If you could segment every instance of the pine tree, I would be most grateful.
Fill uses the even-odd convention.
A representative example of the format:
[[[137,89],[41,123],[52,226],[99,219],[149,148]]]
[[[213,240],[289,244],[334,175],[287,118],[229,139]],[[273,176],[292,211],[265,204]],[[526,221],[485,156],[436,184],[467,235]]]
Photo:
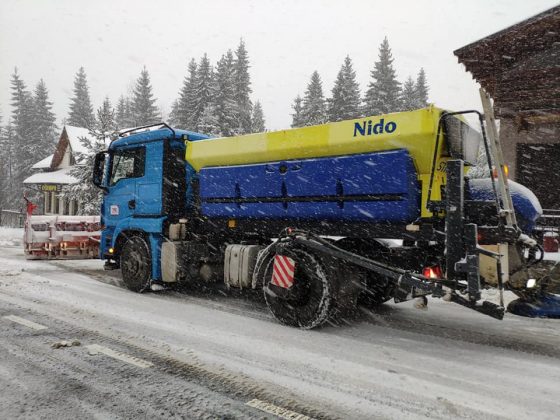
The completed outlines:
[[[416,84],[416,93],[417,107],[420,108],[426,107],[428,104],[428,91],[429,89],[427,83],[426,76],[425,72],[423,68],[421,68],[418,74]]]
[[[253,107],[252,116],[252,133],[260,133],[266,131],[264,115],[260,102],[256,101]]]
[[[53,103],[49,99],[48,90],[42,78],[36,86],[33,99],[34,101],[34,118],[36,137],[37,135],[36,141],[38,145],[38,150],[43,151],[47,153],[54,148],[57,140],[58,130],[56,123],[56,118],[52,110]]]
[[[178,118],[179,99],[175,99],[177,100],[174,100],[171,106],[171,110],[168,117],[168,124],[172,126],[173,127],[181,128],[185,129],[183,125],[180,126],[178,122]]]
[[[418,108],[417,94],[416,87],[414,80],[409,76],[405,82],[403,86],[402,96],[401,103],[401,109],[404,111],[408,111],[413,110]]]
[[[153,124],[161,121],[161,116],[156,105],[155,104],[156,100],[153,96],[149,73],[145,66],[142,70],[134,88],[132,102],[132,107],[134,118],[134,125],[139,126]]]
[[[117,106],[115,113],[115,119],[116,127],[121,130],[134,127],[134,118],[132,108],[132,104],[130,98],[121,95],[118,101]]]
[[[105,97],[101,107],[97,110],[96,121],[96,128],[102,132],[113,133],[117,131],[116,118],[116,114],[114,109],[110,101],[109,97]]]
[[[99,214],[103,195],[101,190],[92,184],[92,179],[94,164],[95,154],[106,149],[107,144],[110,140],[118,137],[118,132],[116,131],[114,118],[115,113],[107,97],[103,104],[96,112],[97,115],[95,127],[89,129],[89,137],[83,137],[79,139],[84,147],[84,152],[74,152],[74,156],[78,164],[74,165],[68,174],[77,179],[77,183],[65,185],[62,190],[61,196],[67,200],[75,200],[81,204],[79,211],[79,215],[95,215]]]
[[[250,98],[252,90],[250,86],[249,63],[248,54],[243,40],[242,39],[235,53],[234,69],[234,94],[237,107],[237,112],[238,126],[236,131],[240,134],[249,133],[251,130],[251,118],[252,104]]]
[[[379,60],[374,64],[374,68],[371,72],[371,80],[365,95],[364,102],[364,115],[376,115],[398,111],[401,107],[400,100],[400,84],[396,78],[396,73],[393,66],[393,60],[391,50],[386,36],[379,49]]]
[[[20,187],[16,185],[14,169],[15,158],[14,153],[14,147],[15,131],[11,120],[7,125],[0,130],[0,209],[17,209],[20,201]]]
[[[291,114],[292,118],[292,122],[291,126],[292,128],[303,127],[304,125],[302,106],[303,99],[302,99],[300,95],[298,95],[295,99],[292,108],[294,112]]]
[[[197,65],[194,58],[189,62],[188,69],[188,75],[184,78],[183,85],[179,94],[179,97],[175,111],[173,114],[173,124],[178,127],[190,130],[194,129],[193,121],[191,121],[191,109],[195,101],[195,89],[197,73]]]
[[[208,103],[204,109],[201,115],[198,128],[199,131],[208,135],[215,136],[220,136],[220,128],[218,120],[216,116],[216,109],[212,103]]]
[[[190,125],[194,131],[201,131],[201,119],[204,112],[208,113],[211,110],[206,110],[206,108],[212,101],[215,95],[213,78],[214,78],[212,66],[206,54],[203,55],[196,71],[196,78],[194,86],[194,98],[192,106],[188,112]]]
[[[359,86],[356,80],[356,75],[350,57],[347,56],[337,76],[332,92],[332,96],[328,101],[328,111],[329,121],[338,121],[358,118],[360,115],[360,107],[361,103]]]
[[[7,198],[10,205],[14,208],[18,208],[21,202],[21,198],[23,191],[23,180],[31,173],[31,166],[39,160],[45,157],[50,151],[46,150],[39,150],[37,142],[34,117],[35,115],[35,109],[32,95],[27,89],[25,84],[18,74],[16,69],[13,74],[11,83],[12,97],[11,105],[12,109],[13,132],[12,143],[13,147],[12,176],[12,187]]]
[[[305,126],[321,124],[327,121],[325,100],[323,95],[322,82],[318,72],[314,70],[307,88],[303,101],[302,110],[303,122]]]
[[[232,51],[228,50],[217,63],[215,77],[215,89],[214,87],[215,96],[213,99],[214,108],[219,130],[221,136],[231,136],[238,133],[237,128],[238,123],[236,110],[237,106],[235,98],[234,73],[234,59]]]
[[[89,94],[89,89],[87,83],[87,79],[85,71],[83,67],[80,67],[75,77],[73,91],[74,95],[71,99],[70,110],[69,116],[67,122],[68,125],[79,127],[90,128],[95,120],[92,106]]]

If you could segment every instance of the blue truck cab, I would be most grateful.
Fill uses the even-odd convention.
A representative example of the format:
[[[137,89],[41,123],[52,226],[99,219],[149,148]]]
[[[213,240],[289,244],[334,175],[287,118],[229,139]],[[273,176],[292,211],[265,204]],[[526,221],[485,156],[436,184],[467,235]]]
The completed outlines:
[[[100,248],[101,257],[108,260],[115,259],[115,252],[132,235],[141,235],[149,245],[151,260],[151,277],[155,279],[161,278],[160,253],[164,220],[182,217],[185,213],[188,200],[184,195],[186,190],[186,170],[184,158],[186,140],[193,141],[210,138],[208,136],[184,130],[178,130],[165,126],[162,128],[121,134],[119,138],[111,143],[106,152],[97,156],[97,160],[105,160],[103,165],[96,161],[94,180],[104,191],[104,198],[101,209],[101,223],[103,227]]]

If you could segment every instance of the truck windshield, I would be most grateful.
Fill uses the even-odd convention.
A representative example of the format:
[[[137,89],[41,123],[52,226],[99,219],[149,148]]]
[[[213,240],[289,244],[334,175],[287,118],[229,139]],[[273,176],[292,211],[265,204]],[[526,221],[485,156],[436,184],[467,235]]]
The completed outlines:
[[[120,150],[114,152],[112,159],[110,182],[111,186],[115,185],[121,179],[142,177],[144,175],[145,157],[145,147],[132,149]]]

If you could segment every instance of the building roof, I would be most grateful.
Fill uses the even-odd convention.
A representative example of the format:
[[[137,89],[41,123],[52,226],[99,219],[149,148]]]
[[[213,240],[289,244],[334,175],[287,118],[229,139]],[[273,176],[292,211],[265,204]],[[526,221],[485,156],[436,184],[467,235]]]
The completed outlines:
[[[66,153],[68,147],[70,147],[70,151],[72,158],[72,164],[76,163],[78,164],[82,163],[76,153],[88,153],[82,142],[82,139],[87,139],[91,141],[95,140],[86,128],[76,127],[65,125],[63,128],[52,159],[50,169],[53,170],[57,169],[62,162]]]
[[[54,171],[46,172],[40,172],[30,176],[23,181],[24,184],[72,184],[78,182],[78,180],[69,174],[69,173],[72,168],[68,167]]]
[[[90,134],[89,130],[85,128],[69,126],[67,125],[63,128],[66,130],[72,151],[72,152],[83,153],[87,153],[87,149],[83,145],[81,141],[82,138],[85,138],[91,141],[95,140]]]
[[[32,166],[32,169],[49,169],[51,165],[52,159],[54,155],[55,154],[52,154],[48,156],[47,157],[36,163]]]
[[[560,30],[560,6],[557,6],[454,51],[458,59],[481,85],[495,99],[496,111],[500,115],[514,114],[520,112],[541,114],[545,112],[560,113]]]
[[[77,153],[88,153],[87,148],[82,144],[81,139],[86,138],[93,141],[94,139],[86,128],[75,127],[66,125],[63,129],[61,133],[54,153],[34,164],[31,168],[43,171],[32,175],[24,180],[24,184],[70,184],[78,181],[68,174],[70,167],[60,169],[59,167],[69,147],[72,157],[71,164],[78,164],[83,163],[78,160]]]

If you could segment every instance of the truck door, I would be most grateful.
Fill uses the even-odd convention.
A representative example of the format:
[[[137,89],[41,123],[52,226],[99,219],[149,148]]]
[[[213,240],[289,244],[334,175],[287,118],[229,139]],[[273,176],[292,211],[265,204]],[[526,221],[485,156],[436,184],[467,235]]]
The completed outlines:
[[[115,150],[112,154],[109,180],[108,187],[109,192],[106,196],[105,207],[106,222],[109,224],[115,224],[117,220],[136,215],[138,198],[137,189],[137,182],[145,177],[146,146],[139,146],[137,147],[128,147]]]
[[[136,190],[135,207],[133,211],[135,216],[140,216],[144,217],[151,216],[157,217],[161,215],[162,211],[162,179],[165,172],[165,166],[163,162],[163,147],[165,142],[164,140],[148,142],[144,147],[145,152],[144,161],[146,162],[144,172],[142,176],[135,179],[136,185]]]

